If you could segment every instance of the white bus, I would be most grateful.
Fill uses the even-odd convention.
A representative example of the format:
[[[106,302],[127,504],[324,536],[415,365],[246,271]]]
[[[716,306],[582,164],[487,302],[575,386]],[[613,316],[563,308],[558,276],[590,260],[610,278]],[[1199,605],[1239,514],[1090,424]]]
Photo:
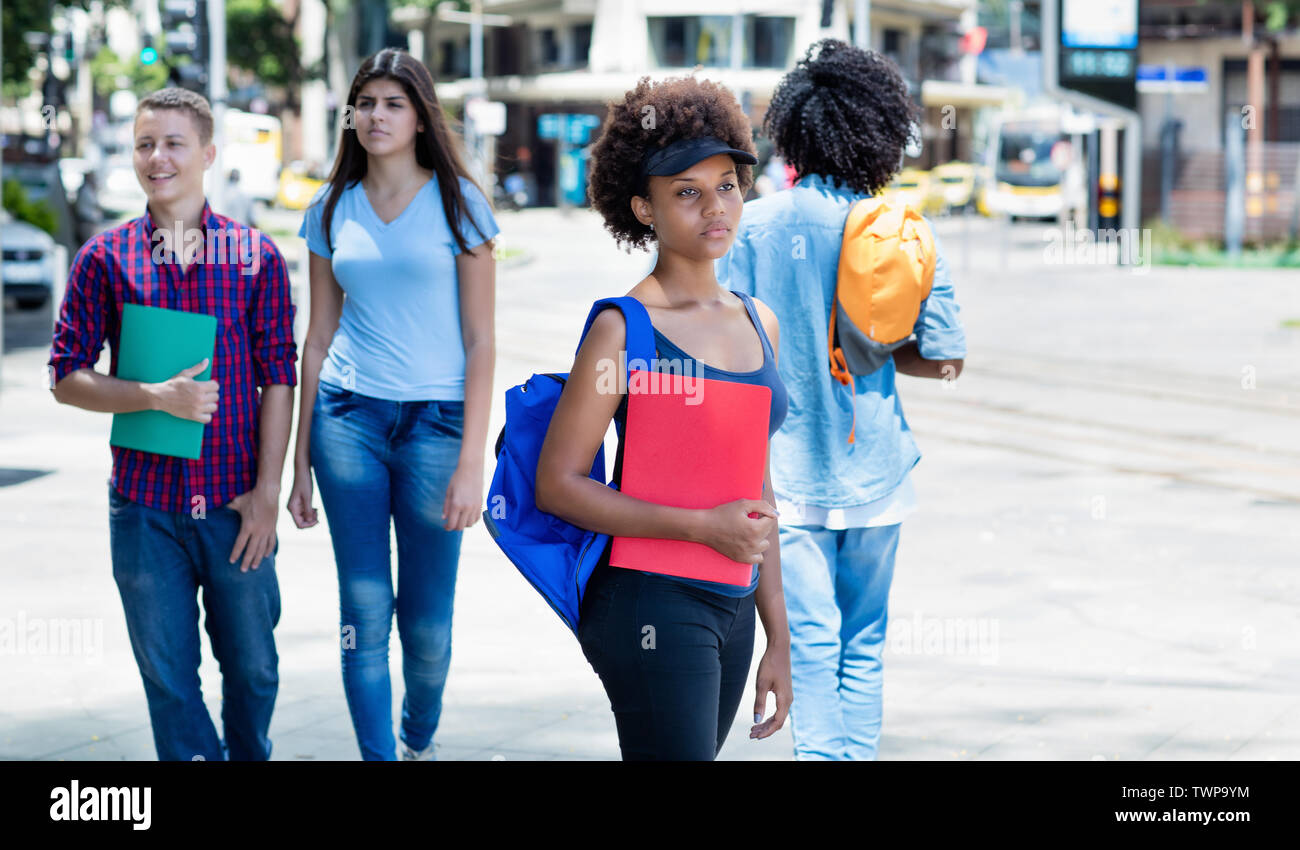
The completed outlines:
[[[987,151],[987,169],[990,180],[985,190],[984,202],[990,213],[1027,218],[1057,218],[1082,203],[1082,163],[1068,133],[1062,110],[1054,105],[1006,110],[998,117]]]
[[[232,169],[238,169],[240,176],[239,189],[248,197],[268,203],[273,203],[279,190],[279,181],[282,159],[282,135],[280,119],[274,116],[229,109],[225,113],[224,128],[223,167],[228,175]]]

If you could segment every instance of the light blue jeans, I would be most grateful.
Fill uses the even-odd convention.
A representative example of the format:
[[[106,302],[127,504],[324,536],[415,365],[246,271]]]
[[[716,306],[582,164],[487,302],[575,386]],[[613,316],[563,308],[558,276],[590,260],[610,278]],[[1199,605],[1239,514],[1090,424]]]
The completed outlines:
[[[797,759],[803,760],[872,760],[876,758],[882,715],[883,670],[881,656],[885,642],[888,600],[900,528],[900,524],[832,531],[818,526],[780,526],[781,568],[791,639],[791,655],[794,698],[790,715]]]
[[[330,530],[339,579],[342,670],[345,692],[362,757],[367,760],[396,760],[388,650],[391,627],[395,612],[402,649],[405,694],[402,705],[401,738],[416,752],[428,746],[437,727],[451,655],[453,600],[462,533],[444,531],[441,512],[446,490],[458,460],[463,428],[463,401],[390,401],[373,398],[321,382],[314,407],[310,448],[311,460]],[[396,532],[398,554],[397,589],[394,594],[390,545],[390,520]]]

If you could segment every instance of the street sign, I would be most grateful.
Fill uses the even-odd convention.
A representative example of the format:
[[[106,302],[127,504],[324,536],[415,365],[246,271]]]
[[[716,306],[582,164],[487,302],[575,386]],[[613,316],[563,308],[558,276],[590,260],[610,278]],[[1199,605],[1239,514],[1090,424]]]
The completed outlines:
[[[1098,186],[1105,182],[1112,197],[1117,196],[1118,208],[1109,211],[1118,214],[1122,228],[1136,234],[1140,221],[1141,183],[1141,117],[1136,110],[1137,92],[1138,0],[1047,0],[1042,5],[1042,68],[1044,93],[1083,112],[1112,117],[1122,122],[1122,169],[1115,166],[1118,127],[1099,128],[1098,144],[1109,152],[1105,159],[1112,164],[1102,165],[1091,159],[1089,180]]]
[[[977,55],[983,52],[987,43],[987,28],[978,26],[960,36],[959,46],[959,50],[965,54]]]
[[[1137,0],[1090,0],[1083,2],[1076,0],[1065,0],[1061,21],[1061,42],[1064,46],[1079,47],[1134,49],[1137,45]]]
[[[599,124],[600,119],[596,116],[585,114],[572,114],[567,116],[566,133],[566,141],[575,145],[585,145],[590,138],[591,130]]]
[[[600,125],[600,117],[586,114],[563,114],[549,113],[538,116],[538,136],[544,139],[562,139],[570,144],[579,145],[586,144],[590,137],[591,130]]]
[[[1209,90],[1208,69],[1204,66],[1179,67],[1168,65],[1144,65],[1138,65],[1136,80],[1137,91],[1145,93],[1202,93]]]
[[[1057,4],[1059,31],[1057,76],[1060,87],[1093,97],[1129,110],[1137,109],[1137,92],[1138,0],[1048,0]]]
[[[538,116],[538,137],[545,139],[556,139],[560,137],[560,130],[564,116],[560,114],[549,113]]]

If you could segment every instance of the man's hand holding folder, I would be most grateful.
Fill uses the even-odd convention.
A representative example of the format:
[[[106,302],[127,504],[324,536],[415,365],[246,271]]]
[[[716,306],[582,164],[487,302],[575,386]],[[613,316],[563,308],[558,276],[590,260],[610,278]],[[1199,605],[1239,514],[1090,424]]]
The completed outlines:
[[[179,372],[166,381],[151,385],[153,396],[156,400],[156,408],[173,416],[206,424],[210,422],[217,408],[219,399],[219,383],[214,380],[194,380],[208,366],[209,358],[204,358],[201,362]]]
[[[149,385],[150,409],[115,414],[110,439],[113,446],[190,459],[201,458],[203,436],[217,409],[218,383],[211,380],[211,363],[214,355],[218,320],[213,315],[128,303],[122,309],[120,348],[116,366],[116,377]]]

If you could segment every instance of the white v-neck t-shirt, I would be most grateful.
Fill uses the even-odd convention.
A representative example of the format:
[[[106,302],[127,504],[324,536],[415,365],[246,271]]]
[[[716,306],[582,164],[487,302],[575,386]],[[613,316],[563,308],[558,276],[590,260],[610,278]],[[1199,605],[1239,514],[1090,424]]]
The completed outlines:
[[[461,332],[458,277],[455,257],[460,251],[444,213],[436,176],[419,189],[405,209],[392,222],[384,223],[372,207],[360,182],[347,187],[340,195],[331,219],[332,251],[322,228],[324,202],[330,186],[322,187],[307,210],[299,235],[306,238],[310,252],[330,260],[333,273],[345,295],[340,321],[320,373],[320,380],[370,397],[396,401],[433,400],[464,401],[465,356]],[[469,215],[461,218],[461,232],[472,249],[500,233],[487,200],[471,181],[459,178]]]

